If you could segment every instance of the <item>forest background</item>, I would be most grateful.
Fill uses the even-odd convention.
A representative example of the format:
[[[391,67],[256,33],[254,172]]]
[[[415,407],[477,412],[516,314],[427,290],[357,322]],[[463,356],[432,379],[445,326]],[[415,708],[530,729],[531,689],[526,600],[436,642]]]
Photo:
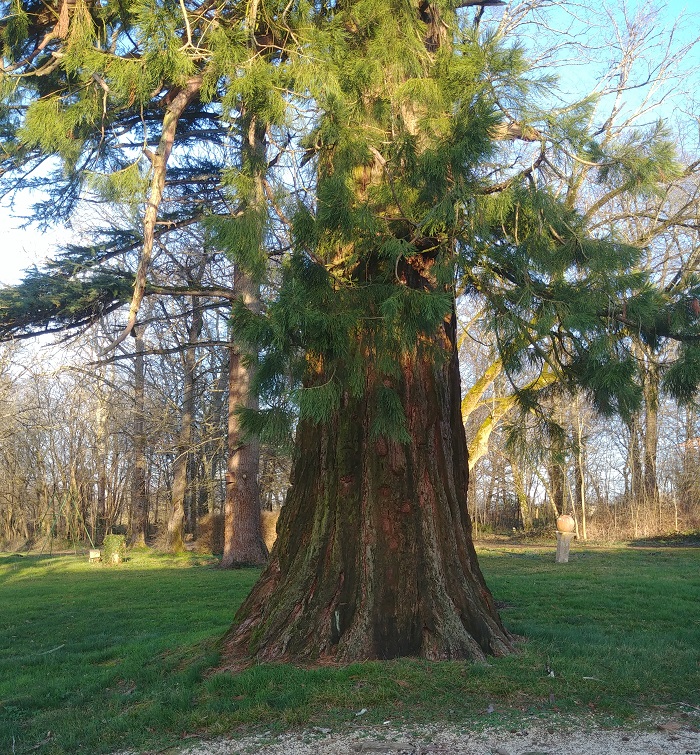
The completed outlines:
[[[121,342],[109,361],[101,358],[104,345],[118,333],[125,309],[116,307],[74,331],[41,337],[41,349],[24,338],[42,330],[13,330],[0,355],[0,439],[0,543],[3,548],[52,547],[56,540],[98,542],[109,529],[123,528],[133,541],[157,542],[169,549],[183,546],[171,533],[181,525],[184,540],[198,541],[201,547],[222,550],[226,468],[232,452],[228,408],[231,353],[227,348],[231,299],[194,298],[171,291],[168,297],[150,298],[142,313],[142,334]],[[462,407],[470,449],[470,511],[477,533],[549,533],[558,513],[573,513],[580,536],[615,540],[697,530],[700,525],[700,419],[695,401],[678,402],[662,389],[661,373],[677,356],[673,343],[655,351],[639,340],[636,358],[648,366],[641,407],[626,416],[601,416],[582,394],[571,400],[551,390],[553,375],[521,373],[516,384],[498,357],[494,336],[479,305],[467,296],[460,298],[460,359],[465,392]],[[633,205],[621,208],[614,193],[606,194],[591,167],[572,161],[582,183],[580,198],[592,227],[615,225],[628,243],[645,247],[655,281],[662,288],[695,271],[698,245],[697,104],[698,54],[692,16],[679,17],[682,3],[633,3],[602,6],[563,2],[525,2],[488,12],[481,23],[496,26],[506,16],[538,68],[561,77],[542,98],[565,103],[597,91],[594,119],[603,137],[640,151],[656,141],[675,144],[686,170],[667,182],[664,191],[642,192]],[[151,273],[155,287],[173,279],[215,287],[233,278],[233,263],[194,226],[175,235],[169,245],[156,246]],[[141,212],[125,202],[124,187],[114,203],[83,196],[83,207],[72,221],[72,242],[78,246],[99,240],[106,223],[127,230]],[[289,446],[272,436],[260,446],[260,503],[265,510],[277,511],[284,501],[289,471]],[[537,393],[554,421],[545,429],[520,410],[518,394],[525,389]],[[534,160],[526,139],[513,150],[513,165]],[[139,258],[133,250],[123,254],[123,265],[136,272]],[[52,238],[57,232],[47,211],[41,238]],[[276,228],[278,249],[285,248],[284,232]],[[183,195],[170,201],[195,201]]]

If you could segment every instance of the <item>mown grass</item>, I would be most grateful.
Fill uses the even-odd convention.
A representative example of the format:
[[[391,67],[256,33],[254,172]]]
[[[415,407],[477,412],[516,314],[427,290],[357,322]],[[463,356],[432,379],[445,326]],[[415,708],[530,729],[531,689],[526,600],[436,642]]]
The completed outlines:
[[[545,716],[586,710],[613,722],[700,701],[700,549],[583,549],[577,546],[568,565],[554,565],[552,549],[482,548],[481,565],[510,630],[524,637],[516,655],[479,664],[408,661],[356,664],[346,668],[299,669],[288,666],[256,666],[238,674],[216,673],[217,643],[256,576],[255,570],[228,572],[213,568],[210,560],[193,557],[172,558],[137,552],[121,567],[90,565],[81,557],[0,556],[0,753],[55,755],[113,752],[120,749],[159,750],[190,736],[212,736],[257,728],[276,730],[296,726],[332,727],[383,722],[448,720],[472,726],[510,720],[523,713]]]

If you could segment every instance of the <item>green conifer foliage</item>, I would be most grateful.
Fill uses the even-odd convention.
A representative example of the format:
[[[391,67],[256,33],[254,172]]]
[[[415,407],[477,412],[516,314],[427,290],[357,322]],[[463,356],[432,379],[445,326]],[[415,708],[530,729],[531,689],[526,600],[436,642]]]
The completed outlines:
[[[129,206],[143,227],[135,275],[109,263],[119,254],[115,233],[90,263],[90,272],[79,273],[81,254],[76,248],[63,255],[65,261],[75,254],[77,286],[99,285],[104,289],[93,296],[111,309],[123,298],[125,277],[133,288],[131,323],[146,291],[154,238],[165,244],[168,234],[208,216],[227,213],[248,201],[247,188],[240,185],[251,172],[241,161],[246,125],[256,118],[264,130],[284,117],[279,46],[261,47],[263,38],[273,32],[275,12],[254,19],[247,4],[225,6],[170,2],[44,3],[14,1],[2,4],[0,51],[2,55],[0,125],[0,193],[26,188],[40,188],[48,198],[34,205],[33,221],[46,224],[69,222],[81,197]],[[10,337],[64,325],[84,325],[93,321],[98,310],[90,299],[81,298],[72,307],[56,305],[50,312],[45,306],[35,306],[35,318],[19,321],[9,308],[3,333]],[[260,277],[263,269],[260,242],[265,233],[267,208],[258,206],[239,215],[226,241]],[[62,275],[49,265],[41,285],[54,285],[57,303],[66,285]],[[38,289],[29,277],[17,295],[28,301]],[[123,234],[122,254],[135,252],[134,237]],[[266,168],[265,153],[255,159]]]

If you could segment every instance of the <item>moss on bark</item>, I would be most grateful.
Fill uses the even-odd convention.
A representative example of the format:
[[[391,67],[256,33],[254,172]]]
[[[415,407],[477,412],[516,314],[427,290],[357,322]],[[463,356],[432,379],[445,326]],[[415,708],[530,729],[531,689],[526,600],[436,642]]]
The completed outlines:
[[[266,570],[239,611],[224,644],[227,661],[234,664],[247,658],[259,661],[343,662],[413,656],[435,659],[482,659],[487,655],[501,655],[512,651],[511,638],[501,623],[477,562],[467,508],[468,469],[466,443],[461,419],[459,375],[454,346],[454,323],[448,320],[432,346],[448,350],[447,358],[435,360],[434,348],[423,348],[402,359],[402,378],[393,386],[401,398],[411,442],[403,444],[372,435],[375,408],[369,399],[375,378],[369,365],[364,399],[344,395],[341,408],[326,425],[303,421],[298,428],[291,486],[278,526],[278,538]]]

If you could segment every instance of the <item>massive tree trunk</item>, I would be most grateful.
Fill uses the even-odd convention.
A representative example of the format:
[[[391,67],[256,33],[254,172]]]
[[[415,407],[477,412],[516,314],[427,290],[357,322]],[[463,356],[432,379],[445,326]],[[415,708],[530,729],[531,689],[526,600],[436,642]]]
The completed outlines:
[[[302,421],[298,427],[291,486],[278,525],[278,539],[263,575],[240,610],[224,644],[229,662],[252,657],[260,661],[343,662],[413,656],[435,659],[482,659],[488,654],[501,655],[512,651],[511,638],[501,623],[477,563],[467,508],[467,449],[460,409],[460,382],[455,347],[454,319],[433,342],[402,358],[401,377],[393,383],[404,407],[410,442],[403,444],[372,435],[376,409],[371,397],[378,377],[368,359],[364,399],[345,394],[341,407],[326,425]],[[432,346],[447,351],[447,359],[438,359]]]
[[[437,144],[423,126],[426,104],[398,90],[417,76],[431,77],[433,53],[448,42],[448,28],[436,6],[422,4],[413,15],[396,12],[396,32],[406,45],[383,79],[365,87],[338,69],[342,107],[330,98],[317,138],[318,204],[313,234],[304,222],[295,225],[296,245],[313,259],[290,268],[295,300],[302,295],[310,309],[290,328],[306,353],[307,387],[325,390],[335,385],[338,399],[303,410],[296,435],[291,484],[278,524],[278,537],[265,571],[240,609],[224,643],[226,659],[233,666],[243,661],[342,662],[415,656],[433,659],[479,659],[512,651],[511,637],[502,625],[477,563],[467,508],[468,454],[460,408],[461,400],[454,311],[447,312],[455,249],[450,234],[423,235],[435,204],[453,182],[432,184],[436,165],[428,155]],[[372,37],[391,8],[371,11],[337,50],[360,59],[374,53],[386,40]],[[412,170],[417,153],[426,158],[426,172]],[[394,138],[412,143],[406,159]],[[404,424],[392,421],[401,413]]]

